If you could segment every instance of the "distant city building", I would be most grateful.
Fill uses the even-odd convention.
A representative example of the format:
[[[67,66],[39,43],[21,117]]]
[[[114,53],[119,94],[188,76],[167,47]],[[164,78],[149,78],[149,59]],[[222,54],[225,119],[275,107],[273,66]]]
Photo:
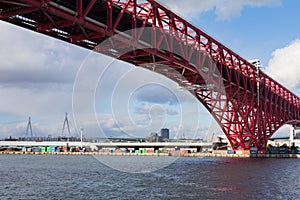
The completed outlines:
[[[151,133],[151,135],[146,137],[146,142],[162,142],[163,140],[163,138],[156,133]]]
[[[169,129],[165,128],[162,128],[161,131],[161,137],[164,139],[169,140],[170,139],[170,135],[169,131],[170,133]]]

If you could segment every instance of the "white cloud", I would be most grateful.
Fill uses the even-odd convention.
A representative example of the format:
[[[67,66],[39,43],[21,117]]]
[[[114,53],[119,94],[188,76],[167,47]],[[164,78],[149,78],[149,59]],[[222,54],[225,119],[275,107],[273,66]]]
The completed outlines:
[[[187,17],[194,17],[202,13],[209,11],[214,10],[218,20],[226,20],[240,15],[243,7],[248,6],[260,7],[263,6],[270,6],[279,5],[281,2],[281,0],[200,0],[202,1],[196,0],[183,1],[181,0],[174,0],[170,1],[164,0],[158,0],[160,2],[176,12],[181,15],[181,14]]]
[[[0,107],[0,119],[1,135],[6,136],[13,135],[24,136],[28,116],[32,116],[34,133],[38,136],[51,134],[58,136],[61,132],[63,120],[64,112],[71,112],[72,90],[72,86],[77,70],[86,54],[81,50],[65,43],[15,26],[0,22],[0,42],[1,46],[0,51],[0,92],[1,96]]]
[[[269,62],[268,66],[266,69],[266,73],[272,77],[277,81],[289,89],[293,91],[299,89],[300,85],[300,80],[299,76],[300,72],[300,40],[298,39],[286,46],[282,48],[276,50],[272,53],[272,57]]]
[[[0,108],[0,112],[14,115],[22,117],[31,115],[36,116],[59,114],[60,112],[63,116],[64,111],[71,110],[71,106],[69,103],[71,100],[71,96],[72,86],[70,85],[65,87],[58,86],[52,88],[46,87],[40,90],[31,89],[27,88],[9,87],[1,87],[0,90],[1,95]]]
[[[299,93],[300,85],[300,81],[299,77],[300,71],[300,40],[298,39],[293,41],[285,47],[277,49],[272,53],[272,57],[269,61],[268,66],[265,70],[267,75],[271,76],[273,78],[288,89],[295,93]],[[288,135],[289,127],[288,125],[285,125],[277,131],[273,137],[280,137]]]
[[[0,82],[12,84],[24,87],[24,83],[68,83],[72,82],[79,66],[84,57],[83,51],[78,48],[73,48],[68,44],[43,35],[25,30],[9,24],[0,23],[1,34],[0,41],[1,46],[0,51]]]

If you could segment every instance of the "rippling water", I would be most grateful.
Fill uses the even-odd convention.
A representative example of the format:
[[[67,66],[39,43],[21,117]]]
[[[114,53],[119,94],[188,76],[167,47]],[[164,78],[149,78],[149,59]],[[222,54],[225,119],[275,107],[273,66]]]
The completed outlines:
[[[0,155],[0,199],[122,199],[300,199],[300,180],[299,176],[300,160],[296,159],[249,159],[221,158],[179,158],[167,167],[148,173],[129,173],[113,169],[103,164],[91,156],[24,155]],[[132,163],[138,170],[143,165],[148,164],[143,161],[139,163],[138,159],[143,157],[109,157],[105,159],[112,159],[121,160],[120,165],[127,166],[126,162]],[[152,157],[154,163],[156,158],[161,159],[162,157]]]

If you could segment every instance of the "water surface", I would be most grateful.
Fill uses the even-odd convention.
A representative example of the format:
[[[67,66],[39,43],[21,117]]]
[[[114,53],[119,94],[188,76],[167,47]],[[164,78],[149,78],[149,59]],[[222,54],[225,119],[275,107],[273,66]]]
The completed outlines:
[[[247,158],[243,159],[229,158],[179,158],[167,167],[148,173],[130,173],[116,170],[105,165],[100,162],[92,156],[70,156],[48,155],[0,155],[0,199],[299,199],[300,195],[300,179],[298,174],[300,167],[300,160],[296,159],[255,159]],[[136,157],[134,165],[140,170],[146,162],[138,162]],[[123,156],[120,165],[128,166]],[[117,156],[109,159],[121,159]],[[132,162],[132,158],[128,157],[128,162]]]

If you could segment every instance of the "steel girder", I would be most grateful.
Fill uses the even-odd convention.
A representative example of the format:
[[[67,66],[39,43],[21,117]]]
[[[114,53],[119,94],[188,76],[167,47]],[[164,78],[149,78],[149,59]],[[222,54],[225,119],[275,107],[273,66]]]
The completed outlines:
[[[248,149],[252,146],[256,146],[260,150],[264,150],[268,139],[273,135],[276,130],[286,123],[293,123],[300,119],[300,99],[287,89],[271,78],[234,52],[165,7],[153,0],[140,1],[136,0],[20,0],[13,1],[7,0],[0,0],[0,19],[7,22],[89,49],[112,56],[130,63],[150,69],[182,84],[183,80],[178,74],[182,75],[185,79],[183,84],[187,84],[192,88],[191,92],[209,111],[218,123],[227,137],[233,149]],[[195,87],[210,83],[211,88]],[[109,38],[109,42],[105,42],[99,46],[105,39]]]

